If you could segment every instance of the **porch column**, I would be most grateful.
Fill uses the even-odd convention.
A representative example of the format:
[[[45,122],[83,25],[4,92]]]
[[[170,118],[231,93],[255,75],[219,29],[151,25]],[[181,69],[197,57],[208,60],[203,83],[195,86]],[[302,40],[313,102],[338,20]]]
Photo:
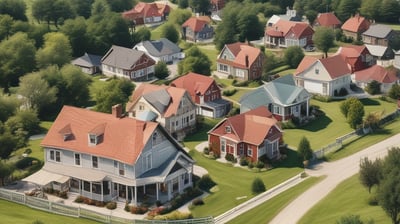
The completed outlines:
[[[134,191],[133,193],[134,188],[133,187],[129,187],[131,188],[131,196],[134,197]]]
[[[159,183],[156,183],[156,200],[159,200]]]
[[[168,181],[167,184],[168,197],[168,201],[171,200],[171,192],[172,188],[171,185],[171,181]]]
[[[189,173],[189,182],[191,186],[193,186],[192,179],[192,173]]]
[[[128,201],[128,187],[129,186],[125,185],[125,193],[126,201]]]
[[[134,186],[134,191],[135,189],[134,196],[134,204],[136,207],[137,203],[137,186]]]
[[[285,121],[285,109],[287,108],[283,107],[282,110],[282,121]]]
[[[100,182],[101,184],[100,183],[101,187],[101,201],[104,201],[104,197],[103,186],[103,182]]]
[[[307,99],[306,104],[306,116],[309,117],[309,99]]]
[[[90,191],[91,197],[93,200],[93,195],[92,186],[92,182],[90,182]]]
[[[182,180],[182,176],[179,176],[178,179],[178,192],[181,193],[182,186],[181,188],[182,181],[180,180]]]
[[[146,185],[143,185],[143,193],[146,194]]]

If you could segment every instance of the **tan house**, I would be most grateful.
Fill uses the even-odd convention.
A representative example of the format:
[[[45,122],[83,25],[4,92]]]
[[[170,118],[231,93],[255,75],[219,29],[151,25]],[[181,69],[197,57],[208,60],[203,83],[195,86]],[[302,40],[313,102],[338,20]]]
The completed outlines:
[[[356,14],[356,15],[350,18],[342,25],[341,30],[342,28],[343,33],[346,37],[351,38],[354,40],[357,40],[362,37],[361,36],[362,33],[369,29],[371,22],[367,19],[366,18],[361,16],[358,14]]]
[[[162,86],[142,83],[136,90],[134,90],[129,101],[126,106],[126,110],[130,117],[134,117],[140,120],[150,120],[159,122],[171,134],[178,139],[182,139],[187,133],[193,131],[196,125],[196,106],[192,100],[189,93],[185,89],[169,86]]]

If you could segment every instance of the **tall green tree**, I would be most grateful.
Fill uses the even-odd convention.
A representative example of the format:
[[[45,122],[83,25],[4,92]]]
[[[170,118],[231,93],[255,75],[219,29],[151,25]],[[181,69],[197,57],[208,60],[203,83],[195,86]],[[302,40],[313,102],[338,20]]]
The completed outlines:
[[[74,19],[70,19],[66,20],[64,24],[60,27],[60,32],[64,33],[68,38],[70,42],[70,44],[72,48],[72,55],[73,57],[77,57],[83,55],[87,50],[88,38],[86,34],[87,32],[86,20],[82,17],[77,17]]]
[[[3,161],[0,160],[0,180],[1,186],[4,186],[5,182],[5,179],[11,175],[13,170],[11,166],[11,165],[8,164]],[[0,151],[2,147],[3,146],[0,146]],[[1,140],[1,136],[0,138]]]
[[[180,35],[174,24],[170,23],[165,23],[162,27],[160,36],[165,38],[169,40],[174,43],[178,43],[180,36]]]
[[[10,38],[9,37],[12,33],[12,28],[14,21],[12,17],[8,15],[7,14],[3,15],[0,14],[0,40],[6,39]]]
[[[360,7],[361,5],[361,0],[340,0],[338,5],[335,11],[340,21],[345,21],[355,14]]]
[[[19,100],[13,95],[4,94],[3,92],[4,91],[0,89],[0,122],[4,122],[16,112],[18,107],[19,107]]]
[[[177,8],[179,9],[173,9],[175,10],[171,11],[168,17],[168,21],[173,24],[177,24],[181,25],[188,19],[192,16],[192,12],[188,9],[181,9]]]
[[[360,169],[359,173],[360,175],[359,177],[362,184],[363,185],[368,188],[369,193],[371,193],[371,188],[376,185],[376,186],[379,185],[380,180],[382,175],[381,171],[382,169],[382,164],[381,160],[378,159],[374,161],[369,160],[366,156],[365,158],[360,161]]]
[[[194,72],[200,74],[206,75],[210,75],[211,73],[211,68],[210,70],[211,63],[210,59],[202,52],[201,52],[197,46],[193,46],[187,50],[185,54],[185,58],[181,61],[179,62],[178,67],[178,74],[181,75],[185,74],[189,72]]]
[[[24,104],[26,108],[31,109],[37,110],[39,115],[45,107],[50,104],[56,101],[57,88],[53,87],[49,87],[47,81],[42,78],[39,73],[30,73],[20,78],[20,86],[17,92],[20,95],[24,97]]]
[[[71,105],[79,107],[82,107],[87,105],[90,99],[89,87],[91,80],[89,76],[81,71],[79,68],[70,64],[68,64],[63,66],[60,70],[63,82],[66,90],[63,94],[64,104]]]
[[[36,49],[32,40],[28,38],[27,34],[19,32],[13,35],[7,40],[2,41],[0,44],[0,86],[4,87],[7,93],[10,86],[17,86],[19,81],[19,77],[27,73],[32,71],[35,67],[35,59]]]
[[[26,12],[26,5],[24,0],[0,0],[0,14],[5,14],[9,15],[14,19],[16,20],[27,21]]]
[[[369,19],[378,19],[380,14],[380,6],[382,2],[381,0],[363,0],[361,3],[360,12],[362,15]]]
[[[12,152],[17,149],[18,141],[17,137],[10,133],[11,132],[5,131],[7,132],[3,132],[0,136],[0,159],[8,159]]]
[[[304,135],[300,140],[297,151],[300,159],[303,161],[305,161],[310,160],[313,156],[313,152],[311,148],[310,143],[306,137]]]
[[[356,101],[357,103],[351,105],[348,112],[347,117],[347,122],[349,123],[350,127],[354,129],[358,128],[358,126],[362,124],[364,115],[365,113],[364,109],[364,105],[359,101]]]
[[[58,32],[53,32],[45,34],[44,39],[45,39],[44,46],[38,50],[36,54],[36,58],[37,64],[39,68],[44,68],[50,65],[56,65],[61,67],[65,64],[70,63],[72,56],[72,50],[71,45],[68,38],[65,34]]]
[[[53,22],[56,27],[58,27],[59,22],[70,18],[74,18],[75,16],[75,12],[70,2],[71,1],[57,0],[35,0],[32,4],[32,16],[40,22],[41,21],[45,21],[50,29],[50,22]]]
[[[110,113],[113,105],[120,104],[125,105],[128,101],[131,94],[135,87],[134,84],[127,79],[121,79],[115,78],[110,81],[102,88],[95,94],[95,98],[96,102],[95,110],[101,112]]]
[[[383,0],[382,2],[381,0],[380,11],[380,16],[376,19],[379,21],[391,23],[397,23],[399,22],[400,8],[400,2],[397,0]]]
[[[399,217],[400,211],[400,172],[397,170],[385,174],[383,179],[382,179],[377,192],[379,205],[383,208],[384,211],[388,214],[391,219],[393,224],[400,224],[400,215]]]
[[[92,17],[95,17],[100,18],[105,15],[106,15],[111,12],[111,10],[110,6],[107,1],[108,0],[95,0],[93,4],[92,3],[91,13]]]
[[[107,2],[110,7],[112,11],[117,12],[121,12],[129,10],[133,8],[135,1],[131,0],[107,0]]]
[[[399,86],[396,82],[395,84],[393,84],[388,93],[388,96],[393,99],[400,99],[400,84]]]
[[[304,57],[304,53],[301,47],[297,46],[289,46],[284,52],[284,61],[292,68],[297,68],[301,61]]]
[[[91,9],[92,5],[94,2],[94,0],[83,0],[85,1],[79,0],[70,0],[71,5],[77,16],[82,16],[86,19],[88,19],[91,15]]]
[[[163,79],[167,78],[170,74],[170,72],[167,67],[166,63],[162,61],[159,61],[155,66],[155,70],[154,75],[159,79]]]
[[[248,41],[248,42],[259,39],[263,36],[264,32],[264,25],[259,21],[259,17],[251,11],[248,11],[242,10],[237,21],[237,26],[239,30],[239,41],[243,42]]]
[[[189,0],[189,7],[193,9],[191,10],[196,13],[205,14],[209,12],[211,5],[210,1],[206,0]]]
[[[313,36],[313,41],[316,47],[320,50],[324,52],[325,56],[325,58],[328,57],[328,53],[329,49],[335,46],[335,42],[334,44],[335,38],[335,34],[333,30],[333,29],[325,27],[318,27],[315,32]]]
[[[229,2],[224,8],[222,14],[224,15],[224,19],[220,22],[215,30],[214,40],[217,50],[222,50],[226,43],[227,44],[237,42],[239,38],[238,39],[238,34],[239,32],[236,23],[238,19],[238,15],[240,12],[242,5],[236,2]]]
[[[144,26],[143,26],[138,29],[137,30],[137,31],[133,33],[133,43],[135,46],[138,42],[139,43],[143,41],[146,41],[151,39],[151,33],[150,29]]]

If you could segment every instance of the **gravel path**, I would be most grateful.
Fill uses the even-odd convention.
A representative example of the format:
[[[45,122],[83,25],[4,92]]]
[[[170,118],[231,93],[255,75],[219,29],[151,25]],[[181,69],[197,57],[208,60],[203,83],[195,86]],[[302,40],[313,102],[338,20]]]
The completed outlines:
[[[367,157],[372,160],[376,158],[382,158],[386,155],[388,150],[393,146],[400,146],[400,133],[383,141],[343,159],[331,163],[325,162],[317,165],[311,169],[306,170],[307,173],[312,176],[318,176],[325,175],[326,178],[306,191],[288,205],[269,223],[272,224],[293,224],[298,222],[302,216],[306,214],[310,209],[336,187],[341,182],[357,173],[359,170],[359,163],[362,158]]]

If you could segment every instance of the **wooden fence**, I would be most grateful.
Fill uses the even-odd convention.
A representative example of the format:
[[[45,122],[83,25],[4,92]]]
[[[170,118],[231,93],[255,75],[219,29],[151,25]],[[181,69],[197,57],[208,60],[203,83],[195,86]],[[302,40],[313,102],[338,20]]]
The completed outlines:
[[[71,206],[65,205],[61,203],[53,202],[43,199],[26,195],[22,193],[0,188],[0,199],[4,199],[13,202],[29,206],[29,207],[53,213],[68,216],[80,218],[85,218],[93,220],[104,223],[127,224],[169,224],[173,223],[180,224],[214,224],[214,220],[212,216],[208,217],[192,219],[180,220],[142,220],[128,219],[109,215],[78,207]]]

